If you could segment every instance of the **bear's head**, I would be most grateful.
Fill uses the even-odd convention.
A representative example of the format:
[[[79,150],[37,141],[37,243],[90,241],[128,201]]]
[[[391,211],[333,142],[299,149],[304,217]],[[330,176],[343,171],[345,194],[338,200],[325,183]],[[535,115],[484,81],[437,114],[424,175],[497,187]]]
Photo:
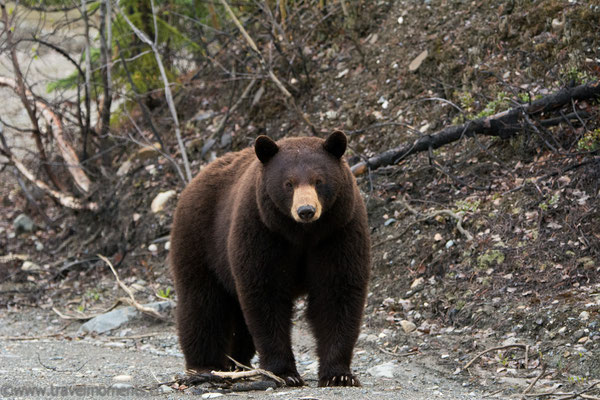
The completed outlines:
[[[266,136],[259,136],[255,142],[255,152],[262,165],[262,188],[280,212],[292,218],[299,223],[311,223],[320,219],[334,204],[341,190],[347,190],[347,169],[342,158],[347,146],[347,139],[344,133],[340,131],[335,131],[324,140],[319,138],[311,137],[289,138],[275,142]]]

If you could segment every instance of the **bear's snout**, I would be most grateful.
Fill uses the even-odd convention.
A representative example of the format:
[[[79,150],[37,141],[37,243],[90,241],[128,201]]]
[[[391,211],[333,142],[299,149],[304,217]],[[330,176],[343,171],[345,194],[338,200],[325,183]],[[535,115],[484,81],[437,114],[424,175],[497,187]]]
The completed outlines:
[[[299,207],[297,211],[297,213],[301,219],[307,221],[311,220],[314,215],[315,215],[315,211],[316,211],[314,207],[309,205],[304,205],[300,207]]]
[[[317,194],[315,187],[311,185],[306,184],[298,186],[294,189],[293,200],[291,210],[291,214],[295,221],[303,223],[316,221],[321,215],[322,207]]]

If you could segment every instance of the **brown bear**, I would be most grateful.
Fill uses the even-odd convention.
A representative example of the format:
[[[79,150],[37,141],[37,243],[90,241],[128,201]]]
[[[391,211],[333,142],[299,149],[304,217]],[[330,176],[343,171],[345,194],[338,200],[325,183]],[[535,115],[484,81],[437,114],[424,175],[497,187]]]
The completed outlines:
[[[300,386],[305,384],[297,371],[291,345],[291,326],[294,300],[300,295],[307,294],[307,316],[316,339],[319,362],[319,386],[360,386],[350,367],[353,350],[360,329],[370,269],[370,243],[366,209],[351,171],[343,158],[348,139],[341,131],[335,131],[325,140],[314,137],[287,138],[276,142],[265,136],[257,137],[254,147],[226,155],[211,163],[198,174],[182,193],[175,214],[171,237],[171,266],[178,298],[177,315],[178,333],[188,372],[203,374],[232,367],[227,355],[247,366],[257,349],[261,368],[271,371],[285,380],[287,385]]]

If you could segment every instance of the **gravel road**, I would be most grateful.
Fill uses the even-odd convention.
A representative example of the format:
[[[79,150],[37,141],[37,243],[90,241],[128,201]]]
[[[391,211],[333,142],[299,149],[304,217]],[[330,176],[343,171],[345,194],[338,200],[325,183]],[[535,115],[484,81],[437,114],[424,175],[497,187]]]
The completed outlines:
[[[270,389],[266,391],[238,392],[221,395],[197,392],[191,390],[179,391],[157,383],[170,381],[183,370],[183,359],[178,347],[175,328],[171,325],[143,320],[114,333],[115,336],[100,335],[96,337],[77,338],[76,331],[80,324],[76,321],[67,326],[49,310],[32,309],[5,313],[0,318],[0,398],[36,398],[71,397],[102,398],[106,397],[143,398],[158,396],[166,398],[185,398],[195,394],[203,398],[231,398],[299,400],[354,399],[404,399],[408,400],[455,399],[480,399],[485,395],[480,388],[471,386],[464,376],[456,376],[435,366],[430,357],[420,355],[397,357],[384,353],[374,344],[365,339],[377,332],[364,331],[356,349],[353,366],[363,384],[363,388],[317,388],[316,363],[312,339],[303,320],[298,321],[294,329],[294,344],[298,367],[309,387]],[[367,372],[369,368],[390,362],[394,373],[394,378],[377,377]],[[28,340],[14,340],[15,336],[41,336],[54,334],[60,330],[60,336]],[[119,339],[119,335],[138,338]]]

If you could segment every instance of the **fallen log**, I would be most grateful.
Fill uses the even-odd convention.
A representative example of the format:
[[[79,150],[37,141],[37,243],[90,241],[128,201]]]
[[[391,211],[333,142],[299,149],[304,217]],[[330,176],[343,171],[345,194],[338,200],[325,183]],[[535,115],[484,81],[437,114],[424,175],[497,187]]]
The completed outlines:
[[[514,136],[518,131],[524,128],[529,117],[537,116],[557,110],[574,100],[583,100],[595,98],[600,96],[600,81],[596,81],[579,86],[564,88],[557,92],[537,100],[527,105],[522,105],[494,115],[469,121],[463,124],[449,127],[430,135],[421,136],[413,142],[388,150],[356,164],[351,167],[353,174],[357,176],[380,167],[397,164],[408,156],[431,149],[435,149],[458,140],[465,136],[483,135],[500,137],[502,139],[507,139]],[[559,124],[565,118],[555,118],[541,122],[546,126]],[[577,114],[572,115],[577,118]]]

